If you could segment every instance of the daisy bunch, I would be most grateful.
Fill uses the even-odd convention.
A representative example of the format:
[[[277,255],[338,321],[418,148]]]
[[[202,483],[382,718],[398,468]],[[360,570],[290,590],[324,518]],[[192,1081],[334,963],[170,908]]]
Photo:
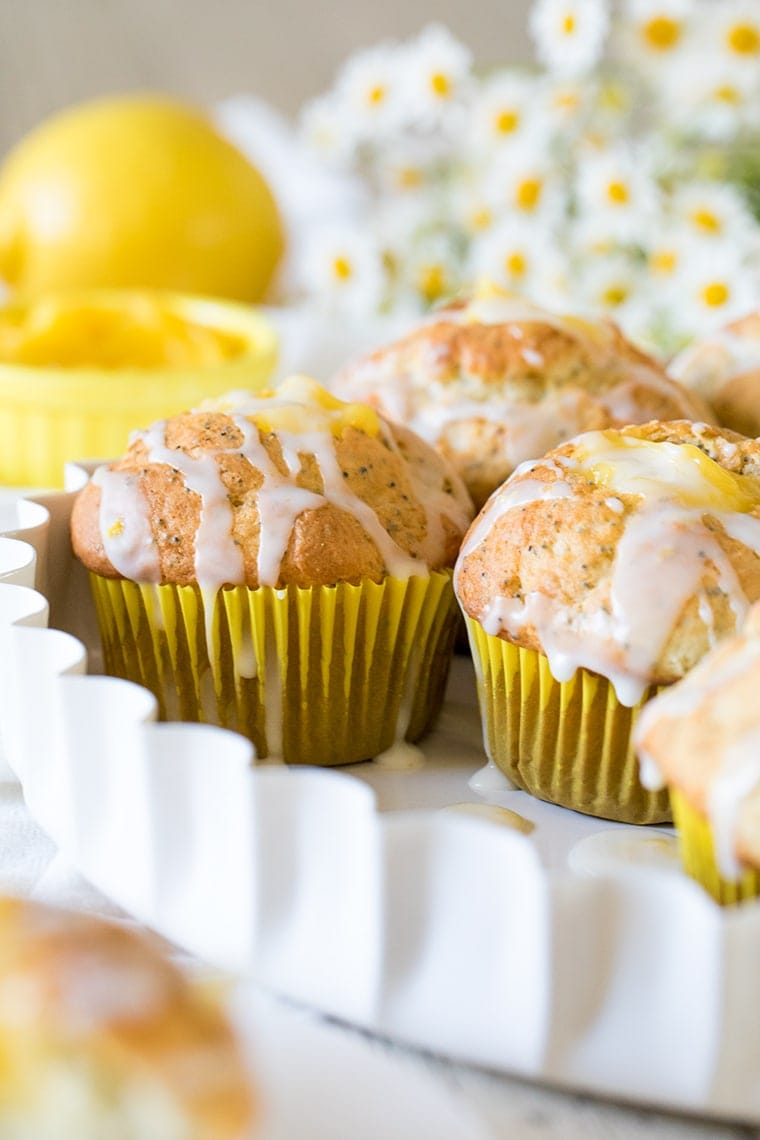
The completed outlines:
[[[554,310],[608,313],[637,342],[668,357],[694,336],[760,305],[760,0],[535,0],[528,19],[536,60],[481,71],[468,48],[439,23],[423,29],[417,36],[368,48],[345,62],[330,89],[303,108],[298,139],[317,163],[356,184],[359,208],[332,224],[320,224],[291,257],[301,268],[291,277],[290,294],[335,315],[420,315],[485,277]]]

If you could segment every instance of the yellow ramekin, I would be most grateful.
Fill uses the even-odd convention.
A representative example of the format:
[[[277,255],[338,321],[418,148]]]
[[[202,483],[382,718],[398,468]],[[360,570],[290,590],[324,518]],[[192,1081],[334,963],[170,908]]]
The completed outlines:
[[[639,780],[637,759],[631,746],[631,731],[641,707],[658,691],[654,685],[632,709],[620,704],[610,681],[581,668],[567,683],[554,680],[546,656],[486,633],[476,621],[467,617],[467,627],[476,671],[486,751],[495,764],[515,785],[541,799],[590,815],[635,824],[669,822],[672,816],[667,791],[648,792]]]
[[[449,572],[433,572],[428,576],[308,588],[226,587],[207,599],[197,586],[149,586],[91,575],[107,673],[140,683],[156,694],[162,719],[213,722],[238,731],[252,739],[259,758],[277,756],[290,764],[339,765],[373,758],[399,741],[416,742],[432,724],[442,703],[459,615]]]
[[[748,867],[736,880],[726,878],[721,874],[716,857],[712,831],[708,820],[674,787],[670,792],[675,826],[677,830],[682,864],[687,874],[696,881],[721,905],[731,905],[760,897],[760,871]]]
[[[212,363],[179,366],[142,367],[130,365],[103,367],[21,363],[0,359],[0,484],[30,487],[57,487],[63,484],[64,464],[69,460],[110,458],[124,452],[132,430],[198,405],[205,398],[219,396],[235,388],[258,389],[267,385],[277,361],[277,333],[262,313],[251,307],[221,300],[159,292],[101,290],[62,293],[27,302],[14,302],[0,308],[0,321],[22,318],[35,304],[84,309],[103,316],[112,313],[121,318],[134,306],[156,304],[161,311],[191,323],[238,337],[246,345],[239,355]]]

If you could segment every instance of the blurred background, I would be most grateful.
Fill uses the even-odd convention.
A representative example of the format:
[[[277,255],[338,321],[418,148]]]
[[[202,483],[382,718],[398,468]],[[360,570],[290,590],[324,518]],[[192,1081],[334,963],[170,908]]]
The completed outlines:
[[[526,30],[527,0],[441,0],[436,5],[419,0],[330,0],[322,4],[299,0],[65,0],[0,0],[0,151],[6,148],[53,110],[100,93],[140,89],[160,90],[208,103],[237,93],[256,93],[289,113],[328,86],[338,65],[351,51],[387,37],[404,38],[434,19],[446,23],[471,49],[480,67],[526,59],[530,52]]]

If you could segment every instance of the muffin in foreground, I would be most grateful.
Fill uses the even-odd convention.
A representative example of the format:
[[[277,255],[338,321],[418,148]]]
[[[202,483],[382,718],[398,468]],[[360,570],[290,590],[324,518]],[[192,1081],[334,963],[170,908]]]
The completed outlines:
[[[470,299],[439,310],[402,339],[348,365],[332,380],[331,389],[344,399],[366,400],[387,418],[407,425],[439,450],[457,468],[478,508],[520,463],[535,458],[582,431],[650,421],[681,418],[701,420],[713,418],[703,400],[668,377],[658,363],[631,344],[612,321],[557,315],[491,287]]]
[[[643,703],[692,669],[716,641],[734,632],[760,593],[760,443],[704,424],[675,421],[584,433],[538,460],[522,466],[487,503],[466,536],[455,573],[455,587],[465,615],[478,674],[487,751],[496,764],[519,786],[542,798],[592,815],[635,823],[661,822],[671,818],[667,793],[642,787],[630,738],[632,726]]]
[[[404,740],[418,740],[431,724],[442,700],[458,618],[450,573],[473,510],[466,489],[445,460],[406,428],[388,425],[368,406],[344,404],[306,378],[296,377],[265,395],[232,394],[228,400],[157,423],[134,436],[125,458],[99,469],[77,499],[71,520],[74,551],[91,572],[107,671],[143,683],[155,693],[165,718],[216,722],[250,736],[259,757],[283,758],[288,763],[343,764],[371,758]]]
[[[92,1140],[249,1140],[254,1119],[254,1098],[233,1032],[218,1008],[195,988],[147,941],[123,927],[21,900],[0,898],[0,1041],[3,1063],[0,1069],[0,1135],[18,1140],[50,1140],[61,1137]]]
[[[750,314],[695,342],[683,350],[671,363],[668,370],[671,375],[709,403],[720,423],[750,437],[760,436],[760,311]]]
[[[652,701],[642,713],[633,737],[642,766],[642,779],[651,787],[669,786],[682,859],[686,871],[723,905],[760,896],[760,679],[760,607],[754,606],[741,633],[724,641],[706,656],[688,676]]]

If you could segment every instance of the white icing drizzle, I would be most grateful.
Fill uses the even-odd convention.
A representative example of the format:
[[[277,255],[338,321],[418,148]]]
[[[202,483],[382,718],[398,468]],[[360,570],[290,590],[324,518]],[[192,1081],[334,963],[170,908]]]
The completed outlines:
[[[452,494],[444,490],[445,471],[426,474],[411,461],[406,465],[410,480],[426,513],[427,529],[420,547],[422,558],[403,551],[388,533],[373,508],[348,488],[335,453],[336,440],[330,429],[277,433],[288,474],[283,474],[270,459],[252,416],[269,413],[272,409],[298,403],[286,398],[248,398],[228,414],[242,437],[239,446],[194,454],[166,446],[166,420],[133,437],[144,441],[148,462],[168,465],[181,475],[187,488],[200,497],[200,517],[194,545],[196,579],[204,591],[216,591],[223,585],[245,581],[244,556],[232,533],[233,517],[227,490],[219,473],[218,458],[230,452],[240,454],[262,473],[263,481],[256,494],[260,523],[258,571],[260,585],[276,586],[295,521],[301,513],[331,503],[355,517],[375,544],[389,574],[402,578],[428,574],[428,563],[441,559],[444,517],[449,519],[460,532],[467,527],[470,505],[464,490],[455,486]],[[101,467],[93,478],[101,490],[100,522],[106,553],[114,568],[127,579],[159,583],[161,576],[157,548],[152,536],[147,505],[136,474]],[[313,454],[323,480],[322,494],[296,486],[303,454]],[[326,418],[323,408],[315,408],[313,419],[322,426]],[[391,433],[381,424],[387,442],[392,443]],[[310,408],[302,405],[302,413],[308,417]]]
[[[419,747],[404,740],[397,738],[389,748],[376,756],[374,762],[382,769],[393,771],[413,771],[418,770],[424,766],[425,760],[424,754]]]
[[[739,627],[750,606],[730,559],[705,521],[707,515],[719,521],[725,532],[760,556],[760,519],[742,512],[751,482],[734,486],[728,473],[712,469],[703,453],[674,444],[653,444],[610,432],[589,432],[575,440],[575,469],[619,492],[643,496],[628,516],[610,570],[610,607],[570,605],[534,590],[521,597],[492,596],[479,616],[483,629],[492,636],[504,633],[516,640],[526,625],[534,626],[555,679],[566,682],[581,666],[610,679],[622,705],[635,706],[654,677],[655,666],[689,598],[699,595],[702,615],[710,608],[701,586],[707,563],[714,567],[718,587],[726,597]],[[463,562],[482,542],[503,513],[525,503],[573,494],[566,481],[546,485],[526,477],[536,464],[521,468],[489,501],[469,533],[454,573],[457,587]],[[712,614],[705,624],[713,637]]]
[[[760,783],[760,729],[755,729],[726,749],[719,772],[712,781],[707,793],[707,812],[712,831],[716,858],[721,875],[728,880],[737,879],[743,871],[736,854],[736,831],[739,812],[742,802]]]
[[[489,759],[486,765],[477,770],[468,780],[468,786],[475,792],[486,796],[493,793],[514,790],[516,786],[496,765],[493,760]]]
[[[232,536],[232,516],[227,490],[220,478],[215,455],[205,451],[194,457],[181,450],[167,447],[165,441],[166,421],[160,421],[141,434],[146,447],[148,462],[165,464],[179,471],[189,489],[199,495],[201,502],[200,520],[195,540],[195,557],[198,583],[209,589],[216,589],[226,582],[241,580],[243,576],[243,562],[242,553]],[[131,572],[128,577],[135,578]]]
[[[113,566],[118,570],[124,566],[129,567],[133,578],[146,583],[159,583],[161,576],[158,554],[149,523],[146,504],[142,500],[137,475],[130,472],[110,471],[105,467],[100,467],[93,473],[92,480],[101,490],[100,509],[100,529],[106,555]]]

